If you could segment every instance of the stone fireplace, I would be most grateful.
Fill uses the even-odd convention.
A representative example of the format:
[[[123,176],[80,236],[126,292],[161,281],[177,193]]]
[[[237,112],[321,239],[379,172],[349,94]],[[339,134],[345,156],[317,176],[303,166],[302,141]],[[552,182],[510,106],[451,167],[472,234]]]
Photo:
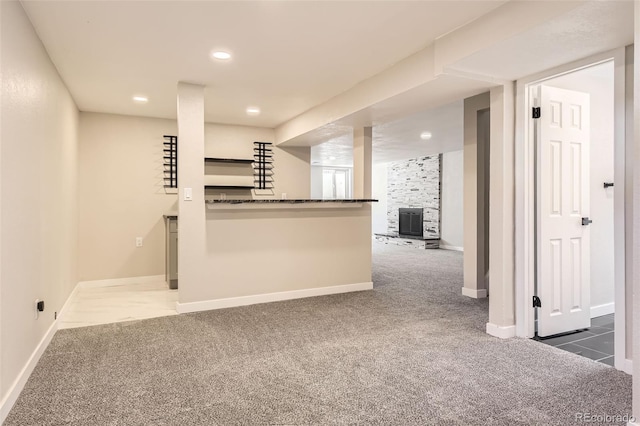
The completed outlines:
[[[422,157],[393,163],[388,166],[387,187],[387,235],[405,237],[400,234],[400,209],[408,209],[417,213],[421,209],[422,239],[440,239],[440,168],[441,160],[440,155]],[[419,238],[416,231],[416,235],[409,235],[408,238]],[[413,216],[413,223],[415,228],[416,216]]]

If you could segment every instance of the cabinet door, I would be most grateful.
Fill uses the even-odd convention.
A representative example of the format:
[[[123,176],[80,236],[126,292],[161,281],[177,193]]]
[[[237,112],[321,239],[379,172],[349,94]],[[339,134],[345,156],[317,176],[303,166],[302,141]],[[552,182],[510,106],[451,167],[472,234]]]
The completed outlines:
[[[169,261],[170,273],[170,280],[178,280],[178,233],[173,231],[170,235],[170,257]]]
[[[171,241],[170,224],[171,220],[167,218],[165,220],[165,235],[166,233],[165,242],[165,280],[168,286],[170,286],[170,276],[171,272],[170,266],[171,258],[170,253],[171,255]]]

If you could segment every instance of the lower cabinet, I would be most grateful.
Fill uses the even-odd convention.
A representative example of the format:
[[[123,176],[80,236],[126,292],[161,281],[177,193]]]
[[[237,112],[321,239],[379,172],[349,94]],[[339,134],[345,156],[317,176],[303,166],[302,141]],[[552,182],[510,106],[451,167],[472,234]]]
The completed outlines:
[[[166,257],[165,266],[166,264],[165,277],[166,281],[170,289],[178,289],[178,221],[177,216],[165,216],[166,236]]]

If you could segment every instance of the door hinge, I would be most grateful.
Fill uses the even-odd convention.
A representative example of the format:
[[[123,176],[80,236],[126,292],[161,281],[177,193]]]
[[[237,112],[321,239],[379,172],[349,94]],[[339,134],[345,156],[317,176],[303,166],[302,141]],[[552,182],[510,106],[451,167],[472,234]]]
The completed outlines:
[[[534,308],[539,307],[537,308],[541,307],[541,301],[539,297],[537,296],[533,296],[533,306]]]
[[[539,107],[533,107],[532,110],[532,117],[533,119],[537,119],[540,118],[541,114],[541,108]]]

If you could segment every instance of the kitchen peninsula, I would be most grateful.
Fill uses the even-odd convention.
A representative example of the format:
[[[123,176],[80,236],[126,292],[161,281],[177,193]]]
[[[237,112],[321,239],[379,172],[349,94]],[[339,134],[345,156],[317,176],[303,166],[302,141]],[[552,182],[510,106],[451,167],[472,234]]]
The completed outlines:
[[[278,141],[274,129],[217,125],[204,122],[204,87],[180,82],[178,89],[178,203],[179,229],[178,247],[179,281],[177,311],[183,313],[308,297],[373,289],[371,273],[371,203],[376,201],[371,198],[371,128],[354,137],[353,199],[341,200],[310,199],[310,146],[298,145],[286,146]]]

